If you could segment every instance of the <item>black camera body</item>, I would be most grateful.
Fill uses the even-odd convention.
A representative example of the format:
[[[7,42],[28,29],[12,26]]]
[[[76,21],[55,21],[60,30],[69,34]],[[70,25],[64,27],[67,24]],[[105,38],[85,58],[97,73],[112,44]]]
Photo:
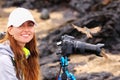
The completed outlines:
[[[62,36],[61,40],[62,38],[62,40],[60,44],[61,48],[61,54],[65,56],[67,56],[74,53],[83,53],[81,54],[87,53],[96,54],[97,56],[101,56],[102,57],[101,53],[100,55],[101,51],[101,47],[105,46],[103,45],[105,44],[98,44],[96,45],[88,43],[82,42],[77,40],[72,36],[65,35],[63,36]]]

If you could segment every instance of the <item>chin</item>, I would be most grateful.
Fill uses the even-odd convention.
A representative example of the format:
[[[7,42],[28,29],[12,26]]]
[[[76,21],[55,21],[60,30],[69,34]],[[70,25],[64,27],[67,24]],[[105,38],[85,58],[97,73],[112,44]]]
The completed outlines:
[[[31,42],[29,41],[23,41],[25,42],[21,42],[25,44]]]

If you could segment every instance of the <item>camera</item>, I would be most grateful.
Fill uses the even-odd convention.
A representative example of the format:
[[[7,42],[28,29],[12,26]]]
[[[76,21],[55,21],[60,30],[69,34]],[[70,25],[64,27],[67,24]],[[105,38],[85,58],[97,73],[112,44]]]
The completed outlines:
[[[75,54],[82,53],[82,54],[87,53],[96,54],[98,56],[102,57],[101,53],[100,55],[101,51],[101,47],[105,46],[103,45],[105,44],[99,44],[101,43],[94,45],[96,44],[85,43],[87,42],[82,42],[78,40],[76,40],[73,36],[65,35],[61,37],[61,41],[56,44],[59,46],[60,46],[60,50],[59,54],[66,56],[69,56],[70,54],[77,53]]]

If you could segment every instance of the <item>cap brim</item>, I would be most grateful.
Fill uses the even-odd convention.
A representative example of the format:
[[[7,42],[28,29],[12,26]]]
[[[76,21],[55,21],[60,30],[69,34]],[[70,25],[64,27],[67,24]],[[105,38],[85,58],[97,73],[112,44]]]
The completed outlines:
[[[33,20],[22,20],[24,21],[19,21],[21,22],[17,21],[15,23],[11,24],[7,23],[9,24],[6,26],[11,27],[9,26],[19,27],[24,23],[27,21],[32,21],[36,27],[37,25],[37,23]]]

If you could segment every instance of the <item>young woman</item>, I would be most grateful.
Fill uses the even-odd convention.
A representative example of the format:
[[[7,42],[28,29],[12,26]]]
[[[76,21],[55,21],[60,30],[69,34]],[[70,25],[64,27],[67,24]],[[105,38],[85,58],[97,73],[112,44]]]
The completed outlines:
[[[41,80],[40,73],[40,69],[38,59],[39,54],[38,54],[36,46],[36,42],[34,26],[36,26],[36,23],[32,15],[29,10],[28,10],[24,8],[17,8],[11,12],[8,19],[7,31],[5,37],[1,40],[0,41],[0,80]]]

